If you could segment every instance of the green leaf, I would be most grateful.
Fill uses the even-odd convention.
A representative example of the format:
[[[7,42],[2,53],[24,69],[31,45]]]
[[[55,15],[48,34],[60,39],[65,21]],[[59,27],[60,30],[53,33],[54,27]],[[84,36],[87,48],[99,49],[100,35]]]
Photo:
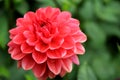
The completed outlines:
[[[99,19],[105,21],[113,23],[118,23],[119,19],[118,21],[118,18],[114,12],[116,9],[112,8],[113,6],[110,7],[110,6],[105,7],[102,3],[102,2],[96,0],[94,10],[95,8],[95,13]]]
[[[23,2],[15,3],[15,8],[19,13],[23,15],[24,14],[29,10],[29,6],[27,2],[25,1],[21,1]]]
[[[92,46],[99,47],[103,45],[104,45],[104,43],[106,39],[106,35],[102,29],[101,29],[97,23],[93,22],[85,22],[84,25],[85,30],[87,34],[91,41],[91,44],[95,44]]]
[[[97,50],[97,54],[92,58],[94,59],[91,59],[91,61],[92,67],[96,75],[99,79],[100,80],[114,80],[115,70],[115,66],[113,64],[113,58],[111,62],[111,56],[107,50],[105,49],[100,49],[102,50]]]
[[[93,9],[94,5],[93,7],[93,2],[92,2],[89,0],[87,1],[85,1],[82,8],[79,9],[79,13],[81,17],[83,17],[84,20],[89,20],[94,19],[94,13]]]
[[[29,73],[25,75],[25,79],[26,78],[25,80],[36,80],[38,79],[36,78],[35,77],[31,71],[29,71]]]
[[[6,45],[9,39],[8,38],[8,22],[6,17],[4,13],[1,13],[0,16],[0,47],[5,48]]]
[[[80,66],[78,73],[77,80],[97,80],[97,79],[91,67],[86,63],[84,63],[84,64]]]
[[[10,74],[8,70],[5,66],[0,66],[0,76],[2,76],[8,78],[9,78]]]

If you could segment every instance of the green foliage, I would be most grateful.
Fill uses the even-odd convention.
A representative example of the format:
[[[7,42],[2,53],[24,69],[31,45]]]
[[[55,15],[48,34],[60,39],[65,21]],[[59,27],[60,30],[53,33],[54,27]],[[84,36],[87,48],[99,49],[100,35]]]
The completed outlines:
[[[62,78],[58,76],[54,79],[52,80],[115,80],[120,78],[120,9],[119,11],[120,5],[120,0],[0,0],[0,80],[37,80],[34,76],[31,71],[25,71],[22,69],[18,69],[14,60],[11,60],[10,56],[7,51],[8,48],[6,46],[9,39],[8,33],[9,29],[13,28],[17,18],[22,16],[28,11],[34,11],[40,7],[44,7],[48,6],[57,7],[61,9],[62,10],[70,11],[71,12],[73,17],[81,21],[80,26],[82,31],[86,34],[88,39],[86,43],[84,44],[86,51],[85,55],[80,56],[80,64],[79,66],[73,65],[73,69],[71,73],[69,73],[65,76]]]
[[[90,66],[85,62],[84,62],[79,69],[78,73],[77,80],[97,80],[97,78],[96,78],[95,74]]]
[[[0,13],[1,14],[0,17],[0,29],[1,27],[0,32],[0,45],[2,48],[6,48],[5,47],[8,41],[8,22],[6,16],[5,17],[4,13]]]

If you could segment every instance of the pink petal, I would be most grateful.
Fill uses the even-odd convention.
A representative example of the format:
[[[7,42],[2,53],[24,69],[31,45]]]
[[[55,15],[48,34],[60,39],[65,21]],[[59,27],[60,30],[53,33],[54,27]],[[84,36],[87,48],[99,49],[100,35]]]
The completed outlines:
[[[34,38],[34,34],[32,32],[28,31],[24,31],[23,34],[25,37],[26,38]]]
[[[66,50],[62,48],[58,48],[60,49],[50,50],[47,52],[47,56],[52,59],[55,59],[64,57],[66,54]]]
[[[67,50],[67,52],[65,56],[64,57],[64,58],[68,58],[74,55],[75,53],[74,54],[73,50],[69,49],[71,50]]]
[[[34,18],[36,17],[34,12],[27,12],[24,16],[24,18],[28,21],[32,23],[33,21],[34,23],[36,19]]]
[[[60,73],[61,69],[61,61],[59,60],[53,59],[55,60],[52,59],[48,59],[50,60],[47,60],[48,67],[52,73],[53,72],[56,76],[57,75]]]
[[[38,42],[37,41],[34,37],[32,38],[28,38],[26,41],[29,45],[34,46],[36,46],[34,45]]]
[[[69,26],[64,25],[60,25],[60,27],[58,27],[59,35],[63,37],[68,36],[66,35],[70,34],[71,30]]]
[[[13,42],[17,44],[22,44],[24,41],[25,43],[25,39],[23,35],[21,34],[16,35],[13,39]]]
[[[35,48],[36,50],[42,52],[42,53],[47,51],[49,48],[48,44],[46,44],[41,41],[40,41],[36,44]]]
[[[20,59],[17,63],[17,67],[18,69],[22,67],[21,65],[21,61]]]
[[[20,51],[20,48],[16,48],[12,51],[11,56],[12,58],[16,60],[19,60],[21,59],[26,55],[24,54]]]
[[[86,41],[87,39],[86,35],[82,32],[78,31],[78,32],[71,36],[74,38],[75,42],[81,42],[82,43]]]
[[[36,63],[40,64],[45,62],[47,59],[47,57],[45,53],[41,53],[41,52],[34,51],[32,54],[32,56]]]
[[[50,71],[48,73],[49,78],[51,79],[55,78],[56,75]]]
[[[29,70],[33,68],[35,64],[34,60],[32,59],[31,55],[29,55],[25,56],[22,60],[21,65],[22,63],[22,68],[25,70]]]
[[[27,43],[23,43],[21,46],[21,51],[24,53],[28,53],[26,54],[32,53],[33,49],[33,47],[28,45]]]
[[[65,21],[71,18],[71,14],[69,12],[65,11],[61,12],[58,16],[58,20],[61,22]]]
[[[44,63],[42,64],[36,64],[33,68],[32,70],[35,76],[37,77],[41,77],[45,74],[46,68],[46,64]]]
[[[85,53],[85,49],[83,45],[79,43],[76,43],[76,45],[74,49],[74,53],[79,54],[84,54]]]
[[[71,57],[71,59],[73,62],[74,63],[78,65],[79,65],[79,59],[77,55],[75,55]]]
[[[57,8],[53,8],[50,7],[46,8],[46,14],[47,18],[54,20],[55,20],[55,19],[58,15],[60,12],[61,11]]]
[[[62,59],[61,61],[63,69],[64,69],[68,72],[71,72],[72,70],[72,61],[69,59]]]
[[[56,36],[57,37],[54,37],[49,45],[50,50],[51,49],[55,49],[60,47],[64,41],[64,39],[60,37]]]
[[[65,76],[66,72],[67,73],[63,68],[60,73],[61,78],[62,77]]]
[[[74,47],[75,45],[75,43],[72,37],[70,36],[68,36],[64,38],[64,44],[63,42],[62,47],[66,49],[70,49]]]

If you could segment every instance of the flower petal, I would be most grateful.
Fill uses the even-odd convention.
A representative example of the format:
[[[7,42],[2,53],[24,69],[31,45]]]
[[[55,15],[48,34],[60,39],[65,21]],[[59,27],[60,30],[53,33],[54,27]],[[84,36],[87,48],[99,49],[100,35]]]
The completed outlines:
[[[71,59],[73,62],[74,63],[78,65],[79,65],[79,60],[77,55],[73,55],[71,58]]]
[[[60,76],[63,77],[67,72],[63,69],[61,69],[61,71]]]
[[[69,49],[71,50],[67,50],[67,52],[65,56],[64,57],[64,58],[68,58],[74,55],[74,54],[73,50]]]
[[[36,50],[41,52],[45,52],[49,49],[49,45],[44,43],[41,41],[40,41],[36,44],[35,48]]]
[[[12,58],[16,60],[19,60],[23,58],[26,54],[23,54],[20,50],[19,48],[16,48],[12,51],[11,56]]]
[[[82,32],[78,31],[78,32],[71,36],[73,37],[75,42],[81,42],[82,43],[86,41],[87,39],[86,35]]]
[[[61,48],[54,50],[50,50],[47,52],[47,56],[52,59],[55,59],[64,57],[66,54],[66,50],[62,48]]]
[[[64,39],[58,36],[54,37],[49,45],[49,48],[52,49],[56,49],[60,47],[64,41]]]
[[[61,61],[63,69],[64,69],[68,72],[71,72],[72,70],[72,61],[69,59],[62,59]]]
[[[41,52],[34,51],[32,54],[33,59],[37,62],[36,63],[40,64],[45,62],[47,59],[47,57],[45,53],[41,53]]]
[[[13,39],[13,42],[17,44],[21,44],[25,41],[25,37],[21,34],[16,35]]]
[[[59,35],[62,37],[64,37],[68,35],[71,31],[70,27],[69,27],[65,25],[60,25],[60,27],[58,27]]]
[[[27,12],[24,16],[24,18],[28,21],[32,23],[33,21],[34,23],[36,19],[35,18],[35,13],[33,12],[29,12],[31,11]]]
[[[76,43],[76,45],[74,49],[74,53],[79,54],[84,54],[85,53],[85,49],[82,44],[78,43]]]
[[[64,38],[64,44],[63,42],[62,47],[66,49],[70,49],[74,47],[75,45],[75,43],[72,37],[70,36],[68,36]]]
[[[61,61],[56,59],[52,60],[54,59],[51,59],[47,60],[48,69],[49,67],[50,70],[52,72],[56,75],[58,75],[60,73],[61,69]]]
[[[22,60],[21,65],[22,63],[22,68],[25,70],[29,70],[33,68],[35,64],[34,60],[32,59],[31,55],[29,55],[25,56]]]
[[[32,53],[33,49],[33,47],[28,45],[27,43],[23,43],[21,46],[21,50],[22,52],[27,54]]]
[[[36,64],[33,68],[32,70],[35,76],[38,77],[42,77],[44,74],[46,70],[46,64],[44,63],[42,64]]]
[[[50,71],[48,73],[49,78],[51,79],[55,78],[56,75]]]

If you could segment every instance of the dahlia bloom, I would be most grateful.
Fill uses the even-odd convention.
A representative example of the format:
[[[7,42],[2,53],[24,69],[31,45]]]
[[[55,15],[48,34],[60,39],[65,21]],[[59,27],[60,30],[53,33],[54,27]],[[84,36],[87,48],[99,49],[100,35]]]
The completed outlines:
[[[62,78],[66,73],[71,72],[73,63],[78,65],[79,64],[79,60],[77,55],[81,55],[84,54],[85,50],[81,43],[85,42],[86,40],[86,36],[81,30],[79,27],[79,21],[73,18],[72,18],[70,13],[66,11],[61,12],[58,8],[47,7],[45,8],[40,8],[34,12],[27,12],[24,16],[23,18],[18,18],[16,24],[17,27],[14,28],[9,31],[10,33],[10,37],[11,41],[8,44],[9,48],[8,52],[10,53],[12,59],[17,60],[18,66],[18,67],[22,67],[25,70],[32,70],[34,74],[38,79],[39,80],[46,80],[49,76],[49,78],[53,78],[57,75],[60,75]]]

